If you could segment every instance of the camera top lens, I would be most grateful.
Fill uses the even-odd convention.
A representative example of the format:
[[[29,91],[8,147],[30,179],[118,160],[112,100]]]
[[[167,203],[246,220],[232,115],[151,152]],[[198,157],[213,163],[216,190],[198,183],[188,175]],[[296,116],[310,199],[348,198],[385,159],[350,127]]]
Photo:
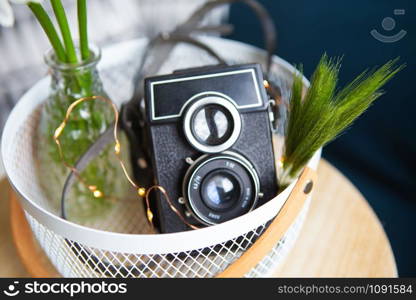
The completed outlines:
[[[225,211],[232,207],[240,200],[242,193],[241,181],[238,176],[238,175],[225,169],[220,169],[212,172],[205,177],[201,185],[201,197],[203,202],[210,208],[217,211]]]
[[[224,151],[231,147],[237,140],[241,131],[241,117],[235,105],[228,98],[215,95],[210,95],[196,100],[188,107],[184,116],[184,130],[185,136],[189,143],[195,148],[206,153],[216,153]]]
[[[233,124],[231,114],[223,106],[211,104],[203,107],[194,113],[193,118],[191,122],[191,129],[195,137],[200,143],[212,146],[220,145],[230,138],[230,136],[233,130]]]

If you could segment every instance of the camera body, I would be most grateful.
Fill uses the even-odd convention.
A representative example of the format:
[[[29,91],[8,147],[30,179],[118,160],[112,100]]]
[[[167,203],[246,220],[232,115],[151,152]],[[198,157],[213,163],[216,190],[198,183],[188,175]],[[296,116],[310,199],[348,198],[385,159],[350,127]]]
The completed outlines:
[[[272,140],[269,101],[263,82],[261,67],[257,64],[230,66],[212,66],[178,71],[171,74],[146,78],[145,83],[145,102],[146,116],[145,127],[151,146],[152,166],[155,182],[166,190],[175,207],[191,225],[206,226],[224,222],[239,216],[265,203],[276,195],[278,189]],[[162,194],[152,199],[160,231],[164,233],[188,230],[189,228],[174,212]]]

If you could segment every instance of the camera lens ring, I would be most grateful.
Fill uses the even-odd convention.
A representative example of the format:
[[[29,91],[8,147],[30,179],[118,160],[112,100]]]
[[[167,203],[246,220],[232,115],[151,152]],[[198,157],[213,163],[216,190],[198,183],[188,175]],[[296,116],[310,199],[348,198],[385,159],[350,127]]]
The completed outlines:
[[[201,183],[200,193],[201,195],[201,199],[206,206],[215,211],[227,211],[236,205],[243,195],[242,191],[243,183],[239,175],[232,171],[225,169],[216,169],[207,174]]]
[[[227,99],[216,95],[209,95],[199,99],[192,103],[186,111],[183,122],[183,127],[186,139],[195,148],[205,153],[215,153],[222,152],[230,148],[238,139],[241,132],[242,124],[239,112],[235,105]],[[193,123],[195,115],[203,108],[211,105],[215,105],[220,107],[228,113],[221,112],[225,115],[229,114],[232,120],[226,120],[232,122],[232,131],[228,139],[217,145],[208,145],[201,142],[195,136],[195,131],[193,128]]]
[[[206,154],[197,159],[187,171],[183,182],[182,189],[186,207],[195,219],[206,225],[215,225],[232,219],[240,216],[253,210],[257,206],[260,185],[258,176],[256,171],[249,161],[242,156],[234,152],[226,151],[220,154],[213,155]],[[220,168],[230,169],[231,171],[240,175],[239,181],[243,182],[243,194],[236,205],[231,206],[230,210],[224,212],[209,208],[203,202],[200,191],[206,175]]]

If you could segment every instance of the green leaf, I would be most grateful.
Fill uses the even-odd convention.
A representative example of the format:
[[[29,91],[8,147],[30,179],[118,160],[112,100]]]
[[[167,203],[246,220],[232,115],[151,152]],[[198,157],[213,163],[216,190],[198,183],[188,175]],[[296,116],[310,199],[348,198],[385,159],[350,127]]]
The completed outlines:
[[[67,55],[56,30],[46,11],[44,9],[41,4],[32,2],[30,2],[27,4],[43,29],[49,40],[53,48],[55,53],[58,60],[62,62],[67,62]]]
[[[68,62],[71,63],[75,63],[77,62],[77,58],[75,49],[71,33],[64,8],[60,0],[51,0],[51,4],[57,21],[60,29],[66,50]]]

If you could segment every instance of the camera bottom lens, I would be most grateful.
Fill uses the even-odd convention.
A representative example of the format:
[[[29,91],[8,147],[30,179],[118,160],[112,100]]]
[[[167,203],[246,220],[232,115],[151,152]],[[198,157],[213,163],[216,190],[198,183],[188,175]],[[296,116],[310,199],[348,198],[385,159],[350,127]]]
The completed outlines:
[[[204,155],[195,162],[186,173],[183,185],[183,193],[188,210],[192,213],[197,220],[207,225],[211,225],[221,223],[245,214],[254,208],[257,202],[259,190],[259,180],[256,171],[247,159],[236,153],[228,151],[223,153],[215,155]]]
[[[207,175],[204,179],[202,183],[201,194],[202,201],[210,208],[214,210],[220,211],[224,211],[229,209],[235,205],[240,199],[242,194],[241,191],[242,187],[241,185],[241,181],[238,177],[238,175],[229,171],[225,169],[222,169],[213,171]]]

